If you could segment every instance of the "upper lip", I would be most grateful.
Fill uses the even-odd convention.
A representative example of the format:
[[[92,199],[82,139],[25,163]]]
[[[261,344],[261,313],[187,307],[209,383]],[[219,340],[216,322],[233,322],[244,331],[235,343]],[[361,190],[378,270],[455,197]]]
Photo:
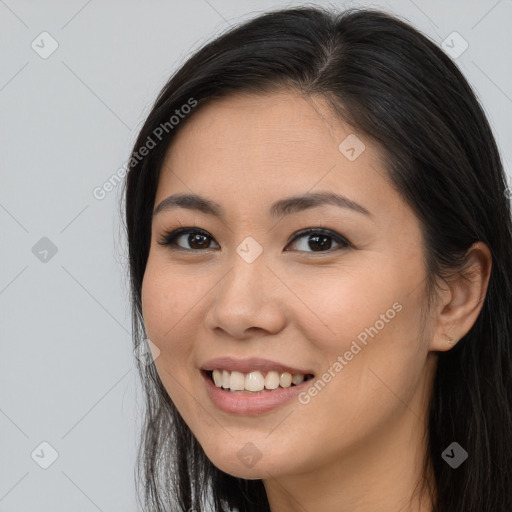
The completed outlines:
[[[205,371],[219,370],[236,371],[243,373],[248,373],[252,371],[266,371],[288,372],[291,374],[299,374],[304,375],[313,374],[312,370],[297,368],[271,360],[258,358],[239,359],[235,359],[231,357],[219,357],[205,362],[200,368]]]

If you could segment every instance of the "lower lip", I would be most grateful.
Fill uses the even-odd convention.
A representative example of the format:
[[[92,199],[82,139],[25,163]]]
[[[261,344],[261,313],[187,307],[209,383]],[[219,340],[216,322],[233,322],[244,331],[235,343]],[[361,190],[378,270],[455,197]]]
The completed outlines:
[[[303,391],[309,384],[311,379],[289,388],[278,388],[274,390],[266,392],[249,394],[235,393],[230,392],[216,386],[212,380],[203,372],[201,372],[206,384],[206,390],[212,402],[221,410],[228,413],[244,415],[255,415],[264,413],[270,411],[291,400]]]

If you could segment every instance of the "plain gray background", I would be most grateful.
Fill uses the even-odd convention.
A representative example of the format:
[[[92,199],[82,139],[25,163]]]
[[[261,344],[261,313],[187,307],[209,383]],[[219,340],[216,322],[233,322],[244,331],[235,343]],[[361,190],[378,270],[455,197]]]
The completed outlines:
[[[119,211],[121,185],[98,201],[92,194],[125,163],[145,115],[166,79],[185,60],[190,51],[229,26],[269,9],[305,3],[249,0],[149,0],[88,0],[46,1],[0,0],[1,61],[0,100],[2,130],[2,177],[0,195],[2,250],[0,281],[1,340],[0,371],[0,512],[137,511],[133,477],[142,401],[132,353],[125,246]],[[392,0],[376,2],[308,2],[339,7],[364,4],[398,14],[440,43],[456,30],[456,50],[466,41],[469,47],[455,60],[481,100],[496,135],[509,177],[512,158],[512,34],[512,0],[433,1]],[[47,57],[54,44],[59,47]]]

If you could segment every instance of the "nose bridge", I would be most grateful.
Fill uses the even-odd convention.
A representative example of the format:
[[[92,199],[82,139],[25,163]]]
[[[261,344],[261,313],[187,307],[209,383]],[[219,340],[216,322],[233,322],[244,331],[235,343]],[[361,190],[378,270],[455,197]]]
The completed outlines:
[[[261,295],[265,296],[264,285],[265,281],[268,281],[269,273],[266,267],[267,259],[262,246],[253,237],[246,237],[236,248],[236,249],[229,258],[229,265],[230,269],[226,277],[221,284],[222,290],[219,290],[219,295],[235,299],[240,303],[259,303],[262,299]]]
[[[209,328],[221,328],[235,337],[242,337],[247,329],[256,328],[274,332],[282,326],[284,321],[284,314],[277,296],[271,290],[275,290],[275,283],[269,283],[273,276],[267,267],[268,262],[262,247],[256,240],[245,239],[228,258],[230,268],[218,284],[214,297],[214,302],[208,315]]]

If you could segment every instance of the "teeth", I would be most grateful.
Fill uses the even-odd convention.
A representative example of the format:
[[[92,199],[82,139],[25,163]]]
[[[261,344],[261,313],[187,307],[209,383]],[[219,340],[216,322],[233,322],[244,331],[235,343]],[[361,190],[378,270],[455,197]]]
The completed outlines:
[[[230,389],[234,391],[240,391],[244,390],[245,385],[245,381],[244,374],[236,371],[232,371],[234,372],[231,372],[230,381]]]
[[[304,375],[298,374],[294,374],[292,377],[292,384],[296,384],[295,385],[302,383],[304,380]]]
[[[293,375],[288,372],[279,373],[276,371],[269,371],[265,376],[259,371],[255,371],[245,374],[235,371],[231,372],[224,370],[215,369],[212,373],[213,380],[216,386],[233,391],[241,391],[260,392],[264,389],[269,390],[280,388],[289,388],[292,384],[297,385],[304,381],[305,376],[300,374]]]
[[[222,372],[222,387],[225,388],[229,388],[230,386],[230,374],[228,371],[224,370]]]
[[[214,370],[212,373],[212,375],[214,382],[217,387],[222,387],[223,383],[223,374],[222,372],[218,370]]]
[[[287,388],[291,386],[292,380],[292,376],[291,374],[287,372],[283,372],[280,376],[280,386],[284,388]]]
[[[265,388],[269,390],[275,389],[279,386],[280,382],[279,375],[276,371],[272,371],[268,372],[265,378]]]
[[[265,380],[262,374],[258,371],[254,371],[246,375],[245,380],[245,389],[249,391],[260,391],[264,389]]]

